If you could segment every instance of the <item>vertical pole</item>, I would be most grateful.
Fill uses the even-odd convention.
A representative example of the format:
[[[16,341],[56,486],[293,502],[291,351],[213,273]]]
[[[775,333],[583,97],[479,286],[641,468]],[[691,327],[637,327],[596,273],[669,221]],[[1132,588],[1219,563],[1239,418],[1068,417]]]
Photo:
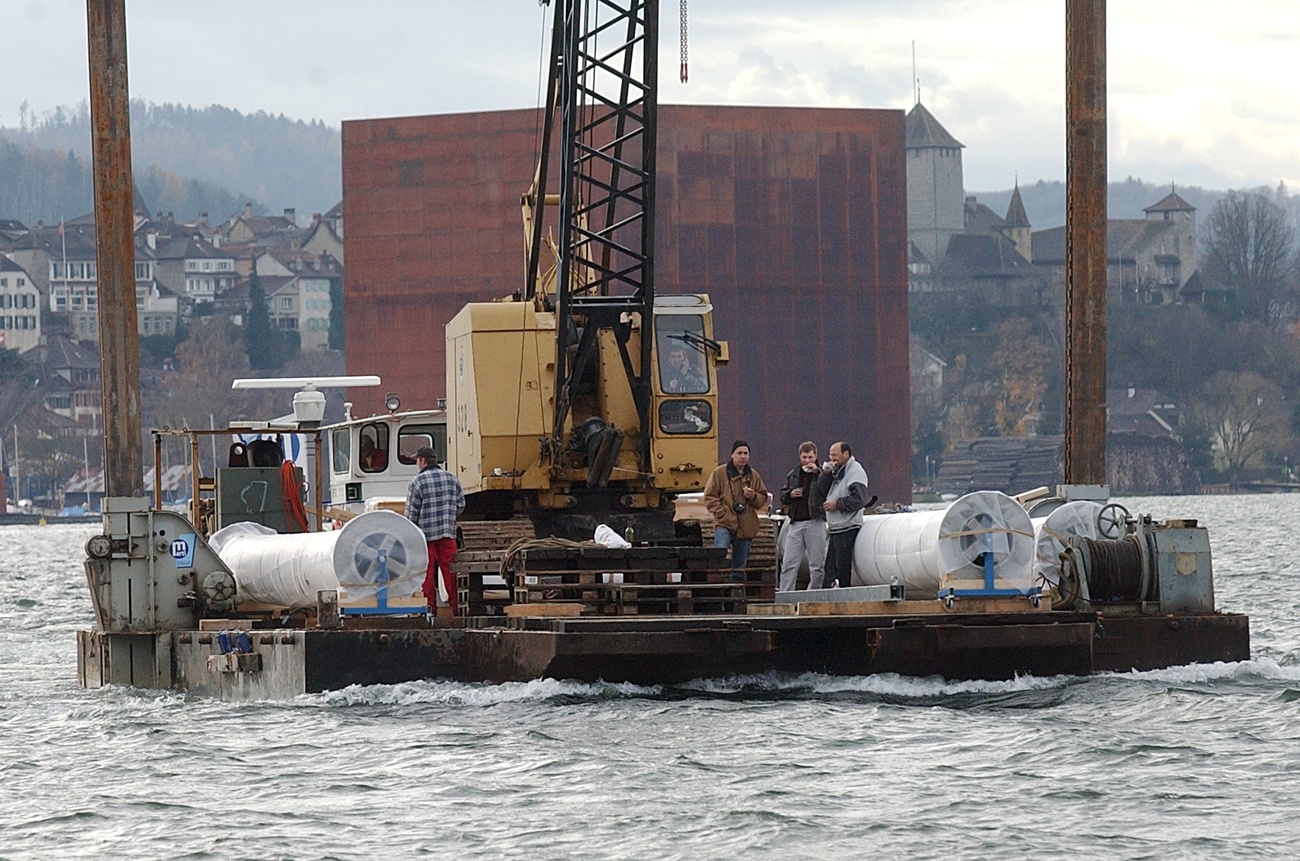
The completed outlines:
[[[154,483],[153,488],[154,508],[161,509],[162,505],[161,473],[162,453],[162,436],[157,432],[153,433],[153,469]],[[107,494],[107,483],[106,485],[106,496]]]
[[[1105,0],[1067,0],[1066,28],[1067,124],[1066,307],[1066,388],[1064,444],[1064,476],[1067,483],[1106,484],[1106,301],[1107,153]]]
[[[101,381],[104,439],[105,496],[129,497],[142,495],[143,476],[140,384],[134,262],[133,184],[131,166],[125,0],[87,0],[87,14],[98,283]]]
[[[314,503],[315,517],[315,532],[323,531],[323,494],[322,490],[323,468],[321,461],[322,437],[320,430],[315,429],[312,440],[313,450],[312,458],[314,474],[311,497]]]
[[[88,438],[83,436],[83,471],[86,481],[86,509],[88,513],[92,507],[91,501],[90,476],[89,470],[90,466],[88,456]]]

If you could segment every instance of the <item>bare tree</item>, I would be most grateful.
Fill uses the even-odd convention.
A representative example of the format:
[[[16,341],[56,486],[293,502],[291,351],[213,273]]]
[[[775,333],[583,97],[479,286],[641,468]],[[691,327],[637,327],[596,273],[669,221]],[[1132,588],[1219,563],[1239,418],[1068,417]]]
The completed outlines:
[[[992,372],[994,377],[996,397],[994,414],[999,434],[1003,436],[1025,436],[1035,428],[1043,396],[1047,389],[1046,370],[1051,357],[1047,347],[1032,333],[1030,322],[1024,317],[1016,317],[998,324],[992,329],[998,343],[992,358]]]
[[[1208,429],[1217,460],[1222,465],[1232,487],[1239,487],[1243,469],[1269,450],[1275,434],[1283,428],[1284,401],[1279,387],[1253,372],[1220,372],[1209,380],[1194,406],[1194,410],[1202,424]]]
[[[1256,192],[1231,191],[1216,203],[1206,220],[1204,231],[1205,254],[1204,263],[1207,277],[1214,283],[1237,293],[1239,310],[1245,317],[1273,325],[1294,315],[1296,272],[1296,230],[1285,211],[1266,195]]]

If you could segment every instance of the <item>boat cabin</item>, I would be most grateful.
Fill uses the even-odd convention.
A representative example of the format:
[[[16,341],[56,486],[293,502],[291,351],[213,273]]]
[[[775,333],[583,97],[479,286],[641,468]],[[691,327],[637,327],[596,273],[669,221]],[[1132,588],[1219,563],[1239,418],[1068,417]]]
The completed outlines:
[[[446,410],[421,410],[353,418],[321,428],[328,442],[330,503],[333,508],[359,513],[364,510],[365,501],[374,497],[405,498],[410,483],[417,472],[415,454],[421,447],[430,446],[437,452],[439,463],[445,463],[447,455]]]

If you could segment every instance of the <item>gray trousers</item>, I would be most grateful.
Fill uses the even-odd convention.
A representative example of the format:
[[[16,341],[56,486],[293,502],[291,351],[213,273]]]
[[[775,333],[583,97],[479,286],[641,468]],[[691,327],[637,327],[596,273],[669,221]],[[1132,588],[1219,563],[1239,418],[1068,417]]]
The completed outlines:
[[[805,521],[790,521],[786,524],[778,589],[782,591],[791,591],[795,589],[801,564],[807,562],[810,576],[809,589],[819,589],[823,587],[824,569],[827,551],[827,531],[825,520],[813,519]]]

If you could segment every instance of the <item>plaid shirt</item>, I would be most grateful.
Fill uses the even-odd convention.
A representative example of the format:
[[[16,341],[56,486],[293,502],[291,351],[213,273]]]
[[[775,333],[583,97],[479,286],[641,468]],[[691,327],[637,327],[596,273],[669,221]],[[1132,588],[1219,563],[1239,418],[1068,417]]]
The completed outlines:
[[[429,467],[419,473],[410,484],[404,515],[422,529],[427,541],[455,537],[457,515],[465,508],[464,493],[457,479],[448,471],[435,467]]]

